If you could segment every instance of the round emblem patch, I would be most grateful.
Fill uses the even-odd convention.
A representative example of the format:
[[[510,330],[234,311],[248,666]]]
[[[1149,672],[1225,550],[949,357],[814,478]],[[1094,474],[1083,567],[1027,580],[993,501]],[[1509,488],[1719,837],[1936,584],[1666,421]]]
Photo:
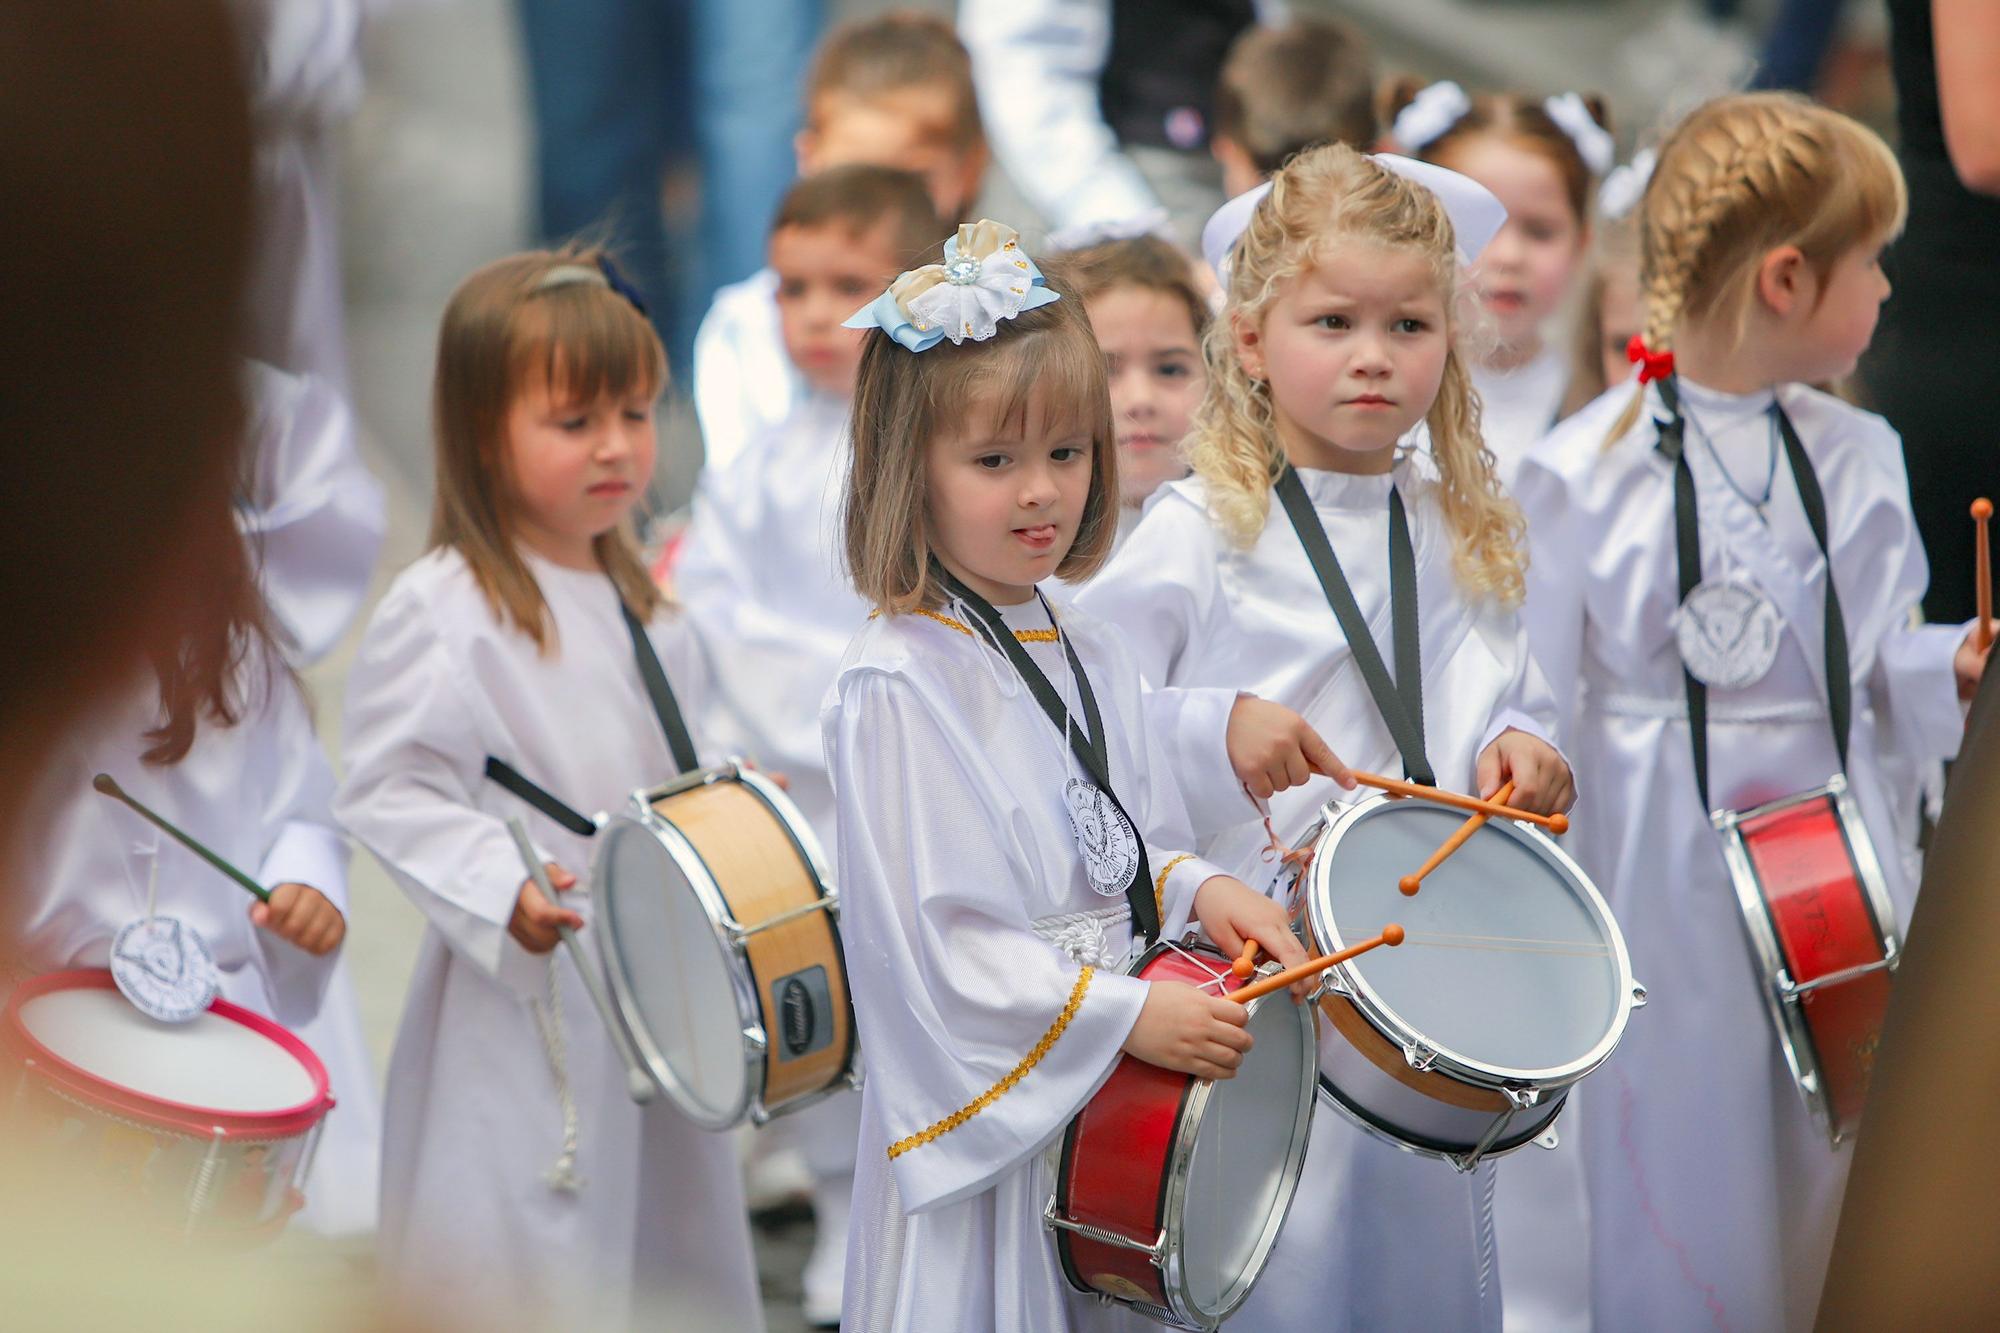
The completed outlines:
[[[1753,584],[1735,579],[1703,582],[1689,592],[1675,616],[1675,628],[1678,650],[1690,674],[1712,688],[1740,689],[1760,681],[1775,663],[1783,622],[1775,605]]]
[[[116,986],[137,1009],[158,1021],[177,1024],[191,1021],[210,1006],[219,989],[219,974],[209,949],[197,932],[173,917],[158,915],[129,922],[115,937],[109,964]]]
[[[1064,799],[1091,887],[1103,897],[1123,896],[1138,867],[1140,848],[1136,834],[1109,796],[1087,779],[1072,777],[1065,784]]]

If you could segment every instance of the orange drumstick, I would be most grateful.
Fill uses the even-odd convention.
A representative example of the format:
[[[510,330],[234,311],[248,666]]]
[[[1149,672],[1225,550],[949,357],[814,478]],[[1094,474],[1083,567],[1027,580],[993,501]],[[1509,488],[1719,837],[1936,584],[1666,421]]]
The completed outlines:
[[[1568,832],[1569,822],[1564,814],[1543,815],[1438,788],[1428,787],[1355,770],[1352,775],[1358,783],[1376,788],[1394,795],[1417,798],[1489,816],[1514,819],[1538,825],[1558,835]]]
[[[1383,945],[1395,947],[1405,940],[1405,931],[1400,925],[1392,923],[1383,927],[1380,935],[1329,955],[1323,956],[1274,974],[1232,992],[1227,998],[1245,1004],[1298,982]]]
[[[1471,815],[1427,860],[1414,874],[1404,876],[1399,882],[1399,891],[1406,896],[1413,896],[1419,891],[1422,881],[1469,840],[1476,831],[1487,823],[1490,816],[1482,812]],[[1513,795],[1516,783],[1510,779],[1492,797],[1494,803],[1504,805]]]
[[[1992,640],[1990,625],[1992,610],[1990,563],[1988,536],[1988,521],[1994,512],[1991,501],[1983,497],[1974,501],[1970,512],[1975,522],[1976,544],[1976,608],[1977,612],[1976,641],[1979,649],[1985,652]]]
[[[1256,969],[1255,958],[1260,946],[1254,939],[1246,942],[1240,955],[1232,964],[1232,973],[1239,979],[1248,979]]]

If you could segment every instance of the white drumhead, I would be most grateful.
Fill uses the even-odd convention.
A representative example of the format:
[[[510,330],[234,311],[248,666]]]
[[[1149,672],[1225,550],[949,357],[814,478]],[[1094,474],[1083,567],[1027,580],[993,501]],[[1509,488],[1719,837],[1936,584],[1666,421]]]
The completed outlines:
[[[1234,1078],[1212,1084],[1191,1159],[1182,1219],[1184,1285],[1189,1300],[1202,1312],[1219,1316],[1234,1308],[1262,1267],[1276,1233],[1276,1223],[1297,1184],[1298,1152],[1311,1115],[1312,1051],[1301,1030],[1311,1020],[1287,995],[1278,994],[1257,1006],[1248,1027],[1256,1043]]]
[[[146,1017],[113,989],[91,987],[54,990],[23,1002],[19,1019],[29,1034],[51,1052],[99,1079],[159,1100],[221,1112],[270,1114],[313,1102],[319,1093],[312,1073],[285,1048],[258,1031],[210,1011],[184,1024],[166,1025]]]
[[[690,871],[702,875],[696,855],[671,834],[622,817],[607,826],[596,872],[600,928],[607,927],[603,944],[614,950],[625,980],[626,1016],[666,1067],[665,1089],[691,1117],[704,1122],[735,1121],[749,1100],[749,1057],[735,985],[733,957],[726,952],[716,925],[690,881]],[[692,863],[684,868],[676,853]]]
[[[1314,860],[1310,908],[1315,936],[1328,950],[1367,939],[1391,921],[1404,925],[1408,938],[1400,948],[1378,948],[1349,964],[1375,1005],[1428,1047],[1463,1062],[1545,1082],[1579,1076],[1607,1055],[1629,1012],[1631,982],[1614,923],[1579,871],[1528,831],[1503,820],[1486,825],[1425,880],[1417,896],[1405,897],[1397,886],[1464,823],[1465,814],[1421,801],[1379,798],[1348,811],[1332,825]]]

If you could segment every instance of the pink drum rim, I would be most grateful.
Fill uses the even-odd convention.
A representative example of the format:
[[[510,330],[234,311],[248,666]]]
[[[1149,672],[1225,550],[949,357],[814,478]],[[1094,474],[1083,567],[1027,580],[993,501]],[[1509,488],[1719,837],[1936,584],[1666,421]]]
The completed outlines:
[[[272,1040],[305,1067],[314,1084],[314,1096],[297,1106],[262,1112],[228,1112],[152,1097],[90,1073],[53,1052],[28,1032],[19,1012],[26,1002],[53,992],[75,989],[117,989],[110,971],[102,969],[78,969],[40,975],[16,986],[5,1007],[3,1036],[16,1053],[33,1059],[37,1074],[79,1100],[194,1139],[287,1139],[307,1133],[334,1105],[324,1064],[302,1040],[279,1024],[219,997],[210,1004],[209,1011]]]

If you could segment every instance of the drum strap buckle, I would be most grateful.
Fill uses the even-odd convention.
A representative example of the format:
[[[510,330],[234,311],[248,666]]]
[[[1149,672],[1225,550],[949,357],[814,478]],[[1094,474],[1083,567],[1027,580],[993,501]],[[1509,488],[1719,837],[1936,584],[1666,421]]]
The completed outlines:
[[[1043,1217],[1045,1225],[1050,1230],[1060,1229],[1072,1232],[1099,1243],[1146,1255],[1154,1266],[1163,1268],[1167,1234],[1162,1230],[1150,1246],[1120,1234],[1066,1217],[1058,1211],[1056,1198],[1052,1193],[1045,1207]]]

